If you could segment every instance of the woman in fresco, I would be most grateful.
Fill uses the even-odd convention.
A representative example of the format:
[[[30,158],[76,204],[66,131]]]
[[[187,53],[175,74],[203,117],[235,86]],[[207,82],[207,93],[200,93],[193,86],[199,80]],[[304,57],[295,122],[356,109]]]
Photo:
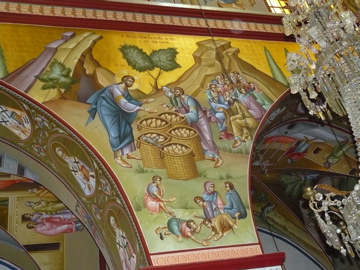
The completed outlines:
[[[89,116],[86,125],[90,123],[95,117],[97,112],[109,136],[109,141],[114,154],[115,162],[119,165],[126,168],[132,168],[132,165],[122,158],[125,156],[129,159],[141,160],[141,158],[131,153],[136,150],[133,133],[132,124],[137,115],[138,111],[145,111],[149,113],[156,113],[157,111],[151,108],[142,108],[142,105],[155,101],[152,99],[148,99],[141,101],[136,100],[132,98],[129,92],[129,89],[133,84],[135,80],[131,75],[122,76],[121,83],[108,86],[98,91],[86,101],[91,104],[88,110]]]
[[[250,93],[246,93],[244,89],[240,89],[242,90],[239,90],[239,94],[238,99],[246,108],[252,115],[257,122],[260,122],[265,114],[267,112],[266,111],[255,99]]]
[[[224,203],[220,195],[215,189],[215,185],[214,183],[210,181],[206,181],[204,184],[204,193],[203,191],[202,197],[205,201],[209,201],[215,203],[220,211],[221,212],[223,212],[224,204]]]
[[[134,270],[136,267],[136,254],[125,234],[124,231],[119,228],[115,219],[113,216],[110,216],[110,224],[116,234],[116,244],[122,264],[122,269],[129,270]]]

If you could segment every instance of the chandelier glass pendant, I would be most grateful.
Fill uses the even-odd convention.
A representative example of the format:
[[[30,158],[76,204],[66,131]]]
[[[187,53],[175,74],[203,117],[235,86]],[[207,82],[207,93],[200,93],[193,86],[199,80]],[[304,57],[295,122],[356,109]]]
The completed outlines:
[[[286,35],[294,35],[299,46],[301,54],[295,53],[289,53],[287,57],[287,67],[292,75],[288,78],[291,88],[291,93],[300,93],[304,103],[309,110],[310,114],[314,114],[324,119],[324,114],[330,106],[332,111],[341,116],[347,114],[352,125],[360,112],[360,96],[357,89],[360,89],[360,77],[358,71],[360,67],[360,37],[359,28],[354,13],[346,8],[341,0],[290,0],[289,5],[292,13],[283,17],[283,23]],[[324,102],[318,99],[319,93],[323,94]],[[354,131],[359,139],[360,126],[358,130]]]
[[[288,6],[293,13],[283,16],[283,23],[286,35],[293,35],[300,46],[300,52],[287,54],[287,68],[291,74],[288,78],[292,94],[299,93],[310,114],[315,115],[324,120],[332,120],[331,111],[341,116],[347,114],[354,136],[359,157],[360,147],[360,32],[358,19],[352,11],[340,0],[288,0]],[[306,190],[303,197],[309,200],[309,204],[314,213],[320,228],[326,239],[327,244],[340,251],[344,255],[348,254],[353,257],[360,255],[360,181],[350,193],[343,193],[331,187],[319,186]]]
[[[344,256],[347,254],[354,258],[356,254],[360,258],[360,217],[359,213],[360,209],[360,184],[357,184],[352,192],[345,192],[337,190],[329,185],[319,184],[313,188],[309,187],[304,190],[303,197],[309,201],[309,205],[313,212],[316,220],[325,238],[328,245],[340,251]]]

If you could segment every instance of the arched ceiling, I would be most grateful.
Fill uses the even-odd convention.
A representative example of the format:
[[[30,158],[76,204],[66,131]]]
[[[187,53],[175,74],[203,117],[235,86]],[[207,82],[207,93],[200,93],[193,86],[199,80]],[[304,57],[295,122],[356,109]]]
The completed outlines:
[[[271,225],[272,229],[294,240],[302,246],[308,246],[314,255],[325,265],[330,262],[337,269],[358,269],[359,262],[357,258],[353,259],[347,258],[343,263],[339,263],[341,256],[326,244],[323,236],[318,227],[314,216],[308,205],[308,201],[302,197],[305,188],[322,184],[329,185],[339,190],[348,191],[353,190],[354,186],[358,181],[358,166],[356,148],[353,140],[351,128],[346,116],[342,117],[333,114],[333,119],[325,121],[310,115],[302,103],[299,95],[292,95],[287,90],[271,108],[258,130],[253,144],[252,159],[250,164],[253,190],[253,207],[259,212],[257,224],[266,227]]]
[[[108,144],[106,132],[98,118],[86,126],[89,105],[80,101],[74,93],[64,93],[64,98],[59,98],[56,91],[42,91],[34,80],[34,71],[39,72],[43,71],[54,56],[65,63],[79,75],[78,79],[87,96],[100,87],[101,80],[93,81],[90,75],[106,80],[107,76],[97,76],[104,70],[92,56],[92,49],[96,42],[87,42],[93,38],[97,41],[100,36],[87,31],[81,33],[77,36],[68,31],[63,34],[63,39],[50,43],[39,57],[3,78],[19,86],[28,85],[22,91],[1,80],[2,113],[4,117],[2,140],[13,147],[17,148],[37,162],[56,177],[39,177],[37,182],[50,190],[72,210],[85,225],[103,253],[107,264],[114,269],[119,268],[120,262],[116,240],[118,236],[111,225],[117,223],[123,228],[130,244],[136,252],[136,267],[155,266],[193,262],[207,263],[217,259],[233,261],[239,264],[243,257],[251,257],[255,266],[264,263],[263,257],[250,212],[243,220],[236,237],[227,237],[218,242],[214,240],[209,248],[202,248],[202,243],[190,240],[177,242],[168,236],[165,243],[155,232],[157,227],[165,226],[169,218],[162,212],[157,215],[150,214],[142,204],[144,190],[155,174],[161,175],[166,182],[167,192],[177,197],[178,201],[174,206],[177,216],[191,218],[201,212],[192,202],[194,197],[202,193],[204,185],[207,181],[216,182],[219,190],[225,193],[224,186],[225,179],[231,179],[244,199],[246,207],[250,211],[249,207],[247,173],[247,152],[251,144],[250,141],[242,145],[237,152],[228,150],[234,142],[227,141],[221,150],[224,164],[219,170],[211,161],[199,160],[198,166],[193,162],[197,174],[186,178],[174,177],[162,168],[144,168],[135,160],[131,161],[132,170],[120,167],[113,160],[114,156]],[[282,92],[286,87],[277,81],[236,56],[237,50],[232,48],[227,40],[219,40],[229,68],[243,70],[246,77],[257,81],[266,88],[269,95],[273,97]],[[189,69],[194,70],[202,67],[202,61],[207,62],[211,40],[198,41],[197,64]],[[187,90],[193,89],[194,95],[199,94],[202,102],[204,98],[200,90],[204,83],[200,79],[198,84],[188,84],[195,78],[185,79],[192,74],[197,76],[198,72],[188,72],[190,75],[174,83],[188,85]],[[207,81],[222,71],[213,60],[214,72],[206,74]],[[142,114],[134,127],[136,138],[140,138]],[[152,95],[158,105],[167,100],[160,92]],[[62,195],[69,191],[73,196],[71,201]],[[84,176],[90,180],[89,185],[82,185]],[[180,168],[181,177],[191,172]],[[144,97],[136,88],[132,94]],[[201,238],[210,233],[204,229]],[[215,134],[219,141],[219,130]],[[40,103],[31,97],[32,96],[45,104]],[[148,156],[140,153],[144,159]],[[228,263],[228,268],[234,267]],[[35,171],[38,176],[42,173]],[[177,165],[182,168],[183,163]]]
[[[33,100],[28,100],[28,97],[5,83],[1,81],[1,100],[8,100],[6,108],[30,120],[23,138],[13,140],[15,133],[2,131],[2,143],[1,152],[16,158],[18,163],[31,169],[38,176],[36,182],[48,189],[76,215],[86,227],[96,243],[110,268],[117,269],[117,265],[121,264],[117,255],[111,253],[117,252],[116,243],[113,239],[113,231],[109,219],[104,219],[96,210],[106,213],[108,217],[112,216],[122,220],[129,238],[135,245],[135,251],[138,256],[138,264],[147,265],[143,243],[136,229],[136,223],[128,209],[129,203],[120,184],[108,166],[91,145],[87,145],[85,140],[68,125],[60,120],[56,120],[56,116],[45,107]],[[64,151],[75,150],[80,163],[88,167],[88,173],[97,179],[94,189],[90,192],[85,192],[74,179],[69,182],[73,173],[67,163],[58,156],[54,155],[58,147],[63,147]],[[84,194],[79,197],[79,192]],[[66,152],[69,156],[72,152]]]
[[[24,138],[14,138],[13,133],[6,131],[1,134],[2,144],[17,156],[27,158],[25,165],[32,161],[31,168],[42,167],[38,172],[40,176],[44,171],[51,175],[40,178],[39,182],[49,189],[70,207],[86,225],[103,254],[109,266],[115,269],[120,265],[114,233],[110,225],[110,216],[118,217],[118,221],[123,227],[138,255],[136,259],[138,266],[161,265],[165,257],[168,264],[176,259],[176,263],[189,262],[195,257],[201,261],[215,259],[232,258],[232,252],[236,249],[236,257],[261,255],[261,248],[250,225],[252,217],[247,219],[247,231],[242,233],[243,238],[249,237],[250,247],[245,246],[245,242],[225,244],[223,250],[221,243],[204,251],[198,245],[181,243],[165,244],[168,239],[160,241],[153,231],[154,224],[165,224],[165,217],[151,216],[141,208],[136,212],[134,205],[142,202],[143,191],[155,172],[144,170],[146,177],[131,174],[113,164],[112,154],[107,145],[107,136],[98,120],[85,128],[87,114],[78,114],[76,110],[85,112],[88,105],[70,100],[49,101],[46,106],[20,92],[21,87],[1,81],[1,100],[7,100],[7,105],[20,111],[31,119],[30,132],[24,132]],[[357,166],[352,145],[337,163],[326,169],[324,163],[336,145],[350,143],[352,139],[346,119],[336,119],[330,123],[323,123],[309,117],[296,97],[286,92],[266,114],[254,138],[250,161],[251,186],[253,218],[265,227],[269,224],[302,247],[313,252],[315,258],[330,269],[335,262],[322,254],[326,247],[317,234],[312,217],[301,198],[301,188],[318,183],[330,183],[340,189],[352,189]],[[109,4],[106,9],[99,3],[87,3],[75,2],[72,7],[64,8],[59,1],[41,8],[39,2],[31,5],[1,1],[0,20],[9,23],[23,23],[48,25],[60,27],[83,27],[95,29],[120,30],[133,31],[180,34],[190,32],[199,36],[209,36],[205,18],[198,9],[173,10],[160,7],[154,11],[140,6],[117,4]],[[238,38],[240,33],[236,31],[241,28],[241,38],[284,41],[288,39],[283,35],[280,17],[264,15],[236,14],[208,10],[206,16],[213,27],[213,34],[218,37]],[[241,188],[243,197],[247,197],[248,186],[246,182],[247,160],[251,142],[241,145],[242,152],[234,158],[225,154],[225,165],[229,172],[220,173],[207,163],[201,166],[202,173],[208,172],[207,178],[215,182],[220,191],[227,174]],[[83,193],[67,164],[56,156],[56,148],[65,146],[67,156],[76,155],[96,177],[95,192]],[[277,97],[287,88],[245,61],[228,61],[228,68],[242,71],[248,80],[255,78],[268,95]],[[174,208],[185,208],[190,214],[193,208],[190,198],[194,192],[202,193],[203,178],[191,186],[186,180],[171,185],[171,179],[166,178],[167,193],[175,194],[182,205]],[[83,85],[91,86],[92,90],[99,89],[101,84],[87,79]],[[299,154],[292,151],[302,142],[304,147]],[[199,87],[192,82],[201,81],[194,78],[186,89]],[[91,59],[78,57],[86,63],[96,63]],[[90,144],[86,137],[90,132],[94,134]],[[242,21],[233,22],[233,18],[241,15]],[[169,249],[176,252],[168,256],[163,256]],[[227,56],[237,54],[236,50],[231,50]],[[37,61],[29,61],[26,66],[34,65]],[[147,236],[143,227],[150,227]],[[68,19],[59,21],[60,14]],[[288,158],[294,158],[294,162],[288,163]],[[95,41],[101,40],[95,33]],[[83,210],[74,209],[77,204]],[[171,83],[185,83],[180,80]],[[164,98],[157,94],[156,99]],[[127,194],[140,194],[131,197]],[[26,75],[32,79],[34,74]],[[221,253],[215,252],[218,247]],[[74,64],[73,69],[79,68]]]

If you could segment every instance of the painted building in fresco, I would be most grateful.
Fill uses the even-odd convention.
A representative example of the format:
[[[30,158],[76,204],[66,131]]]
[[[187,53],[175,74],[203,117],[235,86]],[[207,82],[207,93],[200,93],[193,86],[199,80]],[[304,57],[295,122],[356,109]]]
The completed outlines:
[[[149,29],[145,31],[116,30],[111,27],[79,27],[51,26],[0,23],[1,64],[0,110],[1,116],[0,187],[1,227],[10,246],[24,246],[23,256],[29,255],[33,269],[72,269],[74,261],[79,269],[137,269],[152,267],[184,267],[183,264],[202,263],[216,269],[212,262],[227,260],[229,269],[236,269],[242,258],[259,258],[257,267],[281,269],[282,261],[269,265],[258,263],[266,255],[259,234],[263,231],[283,238],[303,254],[318,269],[357,269],[357,259],[344,260],[326,246],[301,195],[302,188],[324,182],[342,190],[351,190],[356,180],[356,156],[348,123],[343,119],[324,124],[308,116],[299,99],[287,92],[285,53],[297,51],[297,44],[278,40],[278,24],[271,25],[275,40],[261,40],[268,26],[260,23],[254,32],[252,21],[243,25],[245,31],[219,36],[162,33]],[[33,5],[31,11],[35,14],[71,14],[74,20],[88,18],[112,21],[119,20],[120,11],[101,11],[85,7],[71,9]],[[227,3],[218,1],[216,6],[243,10],[258,4],[241,2]],[[29,6],[1,3],[1,7],[9,12],[31,10]],[[1,264],[11,269],[11,256],[6,254]],[[83,262],[75,259],[82,256],[92,257],[90,261]],[[216,0],[200,3],[213,7]],[[191,5],[195,3],[175,3]]]

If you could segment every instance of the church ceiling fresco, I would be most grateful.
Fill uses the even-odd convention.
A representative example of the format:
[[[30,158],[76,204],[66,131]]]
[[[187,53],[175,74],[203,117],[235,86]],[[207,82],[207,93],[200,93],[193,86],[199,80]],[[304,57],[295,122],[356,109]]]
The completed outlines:
[[[23,246],[16,241],[7,230],[2,227],[0,230],[0,242],[1,250],[3,251],[1,255],[0,264],[3,269],[22,269],[27,268],[30,270],[40,270],[39,266],[35,263],[34,259],[28,254]],[[19,263],[19,259],[18,261],[19,256],[21,259]],[[0,207],[3,208],[2,204]],[[2,210],[3,213],[3,209]]]
[[[305,188],[317,186],[323,189],[323,193],[332,188],[344,191],[350,191],[358,181],[358,169],[356,149],[347,117],[341,117],[333,115],[331,120],[322,121],[315,117],[310,116],[307,110],[303,105],[299,96],[291,95],[288,91],[272,107],[266,119],[259,128],[253,146],[252,159],[250,164],[251,170],[253,192],[253,205],[257,224],[264,227],[269,227],[273,230],[282,234],[298,243],[306,249],[328,269],[356,269],[360,266],[357,258],[345,258],[327,246],[324,238],[308,205],[308,201],[302,197]],[[332,219],[336,222],[335,214]]]
[[[51,28],[45,27],[0,25],[7,38],[16,32],[24,38],[18,45],[5,39],[0,40],[10,73],[2,78],[6,83],[2,95],[9,96],[9,87],[15,87],[25,93],[2,99],[7,122],[0,126],[8,134],[1,139],[16,144],[55,174],[73,194],[78,195],[78,202],[68,206],[82,221],[100,247],[111,256],[110,262],[125,269],[133,269],[151,264],[160,265],[252,256],[262,253],[254,225],[249,194],[248,167],[250,149],[255,130],[273,102],[288,87],[280,82],[286,72],[283,68],[285,50],[294,50],[297,46],[290,43],[224,39],[213,39],[199,37]],[[124,109],[136,112],[123,115],[129,124],[122,126],[106,119],[113,112],[104,110],[107,93],[116,93],[124,85],[130,88],[123,95],[141,101],[143,106],[135,101],[126,108],[121,97],[116,100]],[[124,133],[134,147],[129,153],[118,151],[117,137]],[[127,248],[116,245],[122,238],[126,238]],[[26,57],[12,53],[16,46]],[[103,88],[118,82],[124,77],[124,84]],[[241,91],[235,90],[230,84],[231,79]],[[25,119],[30,119],[30,126],[25,129]],[[223,76],[222,63],[229,73]],[[127,264],[119,262],[125,257],[130,260]],[[46,188],[46,179],[38,179]],[[219,225],[217,219],[222,220],[226,225]],[[27,102],[25,96],[35,101]],[[202,199],[210,205],[201,204]],[[206,216],[210,221],[202,222]],[[56,195],[56,190],[49,189]]]
[[[115,224],[125,227],[124,231],[130,230],[128,236],[135,246],[134,251],[137,255],[137,264],[142,266],[146,265],[145,253],[136,244],[139,240],[139,236],[134,234],[132,222],[124,200],[114,182],[107,171],[89,149],[68,129],[38,107],[18,96],[14,96],[6,86],[2,86],[1,96],[3,100],[7,99],[10,106],[16,100],[20,111],[27,112],[31,120],[32,130],[39,130],[41,126],[42,132],[32,132],[30,137],[25,140],[15,140],[21,136],[18,131],[3,140],[21,149],[36,161],[31,167],[38,175],[37,182],[27,184],[26,189],[21,189],[18,182],[23,183],[24,181],[11,180],[6,181],[7,187],[3,186],[2,194],[7,194],[13,185],[21,190],[28,191],[28,196],[17,196],[17,213],[22,219],[16,222],[22,225],[16,227],[17,237],[23,245],[34,243],[43,243],[49,236],[52,242],[61,242],[62,233],[81,233],[85,226],[102,252],[110,267],[121,264],[119,255],[111,256],[111,250],[117,251],[116,242],[103,238],[115,233]],[[10,126],[17,127],[23,123],[18,118],[16,122],[9,121],[5,123],[6,118],[2,116],[4,131]],[[19,157],[19,153],[11,154],[4,145],[2,152],[12,157]],[[54,179],[54,174],[59,179],[69,179],[70,181],[64,185]],[[99,211],[107,211],[109,219],[101,219]],[[8,160],[3,157],[2,162],[3,170],[7,171]],[[2,112],[6,115],[12,115],[12,107],[6,105],[7,111]],[[29,229],[33,229],[37,234],[34,240],[30,240],[33,236]],[[70,156],[69,148],[76,152],[76,156]],[[41,166],[47,170],[52,173],[43,174]],[[80,200],[76,199],[74,195],[80,193]],[[39,220],[34,217],[40,214],[43,216]],[[53,191],[56,196],[52,195],[48,190]],[[37,163],[41,164],[40,169]],[[43,186],[49,189],[44,190]]]
[[[292,43],[220,38],[212,40],[201,15],[176,18],[162,14],[161,5],[156,14],[124,12],[118,9],[94,9],[78,4],[68,8],[54,5],[44,6],[0,1],[0,11],[8,21],[10,14],[16,14],[15,18],[28,14],[38,16],[39,23],[47,25],[41,18],[47,16],[49,21],[58,16],[71,18],[78,28],[63,28],[0,24],[1,74],[5,83],[1,82],[1,140],[30,156],[50,172],[51,178],[33,171],[30,178],[49,189],[72,211],[92,235],[110,268],[134,269],[149,265],[155,266],[251,256],[262,253],[253,222],[283,235],[308,251],[324,269],[359,269],[358,259],[342,258],[327,247],[302,196],[303,187],[318,185],[330,185],[340,190],[352,190],[358,172],[355,151],[346,118],[335,118],[327,123],[309,117],[300,100],[288,93],[282,95],[286,88],[285,52],[298,50],[297,45]],[[119,82],[124,75],[133,75],[134,83],[128,85],[130,96],[142,102],[147,111],[140,110],[127,127],[133,134],[136,156],[116,155],[109,142],[109,136],[124,128],[104,129],[108,124],[99,110],[92,121],[87,124],[91,100],[97,100],[95,94],[104,87]],[[254,31],[266,40],[283,33],[282,25],[257,23],[247,17],[240,22],[226,15],[221,21],[209,16],[209,21],[218,37],[228,30],[238,37],[251,38]],[[220,230],[207,222],[202,222],[205,215],[225,216],[209,209],[228,207],[232,197],[227,194],[232,183],[241,200],[236,220],[231,215],[227,227]],[[219,121],[211,122],[203,134],[187,115],[185,100],[194,100],[191,109],[206,107]],[[233,102],[234,92],[227,89],[212,91],[211,83],[222,85],[215,77],[222,75],[225,68],[230,82],[234,75],[247,81],[237,82],[241,102]],[[153,34],[159,25],[190,27],[204,37],[164,34]],[[144,33],[99,30],[104,28],[113,29],[112,22],[131,22],[140,31],[139,25],[151,24],[155,29],[144,28]],[[244,96],[252,96],[262,114],[257,121],[247,108],[252,102],[246,103]],[[211,156],[201,143],[192,141],[192,136],[199,138],[207,134],[214,150]],[[217,196],[214,208],[201,209],[201,199]],[[92,30],[80,28],[90,18],[101,23]],[[54,85],[50,79],[57,71],[65,84]],[[236,116],[245,116],[246,109],[250,114],[242,129]],[[150,197],[154,190],[162,197],[163,205]],[[219,110],[219,96],[223,96],[228,108]],[[175,98],[175,87],[184,88],[185,94]],[[181,241],[174,229],[183,223]],[[153,64],[166,55],[167,65]],[[194,221],[187,225],[177,218]],[[198,32],[197,25],[202,26],[204,31]],[[24,214],[26,206],[22,204]]]

